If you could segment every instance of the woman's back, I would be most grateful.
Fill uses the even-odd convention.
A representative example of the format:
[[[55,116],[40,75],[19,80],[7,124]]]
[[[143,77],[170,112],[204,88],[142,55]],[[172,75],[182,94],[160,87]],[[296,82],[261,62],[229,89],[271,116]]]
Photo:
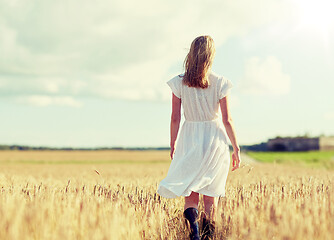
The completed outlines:
[[[219,100],[226,96],[229,90],[232,86],[231,82],[227,78],[221,77],[211,71],[208,75],[209,85],[207,88],[193,87],[189,87],[182,82],[183,78],[181,74],[168,81],[168,85],[172,88],[174,95],[181,99],[182,105],[184,111],[185,121],[210,121],[214,120],[218,118],[219,106]]]

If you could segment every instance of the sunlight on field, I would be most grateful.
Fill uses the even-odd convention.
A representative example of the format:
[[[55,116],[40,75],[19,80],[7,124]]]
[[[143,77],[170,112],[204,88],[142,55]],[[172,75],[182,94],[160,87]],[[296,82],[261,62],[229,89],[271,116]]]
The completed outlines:
[[[149,151],[149,155],[147,151],[130,151],[118,150],[80,151],[52,151],[0,151],[0,163],[34,163],[57,164],[79,164],[86,163],[84,164],[120,163],[130,163],[134,161],[138,163],[155,163],[160,162],[169,161],[169,151]]]
[[[169,200],[161,198],[155,192],[160,180],[165,177],[169,165],[168,152],[95,152],[0,152],[0,239],[188,239],[182,215],[183,209],[183,198]],[[334,228],[334,208],[333,204],[334,194],[334,172],[330,170],[289,167],[285,165],[256,163],[247,165],[229,175],[226,192],[226,197],[219,200],[216,239],[331,239]],[[42,161],[55,164],[42,164]],[[128,161],[123,164],[118,161]],[[68,164],[63,163],[70,160]]]

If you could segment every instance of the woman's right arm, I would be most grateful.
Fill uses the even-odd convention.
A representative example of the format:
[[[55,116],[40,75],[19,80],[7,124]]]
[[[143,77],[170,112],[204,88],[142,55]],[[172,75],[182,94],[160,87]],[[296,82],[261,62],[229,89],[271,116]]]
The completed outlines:
[[[232,157],[233,162],[232,167],[233,165],[232,171],[236,170],[240,165],[241,161],[240,154],[240,149],[236,136],[232,119],[229,109],[228,100],[228,96],[223,97],[225,98],[220,99],[220,106],[222,114],[223,123],[225,127],[228,136],[230,140],[233,147],[233,150]]]

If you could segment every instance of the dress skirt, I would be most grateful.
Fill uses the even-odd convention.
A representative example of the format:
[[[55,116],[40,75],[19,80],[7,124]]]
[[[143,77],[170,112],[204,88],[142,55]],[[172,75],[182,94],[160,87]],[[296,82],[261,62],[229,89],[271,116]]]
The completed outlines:
[[[230,156],[226,133],[223,126],[222,121],[218,119],[208,121],[185,121],[179,133],[173,158],[166,178],[161,181],[158,188],[158,193],[165,198],[174,198],[180,196],[189,196],[192,191],[212,197],[225,196],[225,186],[230,164]]]

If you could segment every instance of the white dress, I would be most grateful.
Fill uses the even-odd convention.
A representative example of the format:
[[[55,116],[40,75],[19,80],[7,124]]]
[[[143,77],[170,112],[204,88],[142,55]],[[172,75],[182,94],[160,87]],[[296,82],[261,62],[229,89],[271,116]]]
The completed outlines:
[[[225,186],[230,164],[230,157],[227,136],[221,119],[218,119],[220,110],[219,105],[219,100],[225,97],[228,93],[232,85],[230,81],[211,72],[209,75],[209,87],[205,89],[200,88],[188,87],[182,83],[182,77],[176,76],[167,82],[175,96],[181,99],[181,103],[184,111],[184,116],[185,120],[178,134],[173,158],[166,178],[161,181],[158,188],[158,193],[162,196],[168,198],[174,198],[178,196],[189,196],[192,191],[212,197],[225,196]]]

